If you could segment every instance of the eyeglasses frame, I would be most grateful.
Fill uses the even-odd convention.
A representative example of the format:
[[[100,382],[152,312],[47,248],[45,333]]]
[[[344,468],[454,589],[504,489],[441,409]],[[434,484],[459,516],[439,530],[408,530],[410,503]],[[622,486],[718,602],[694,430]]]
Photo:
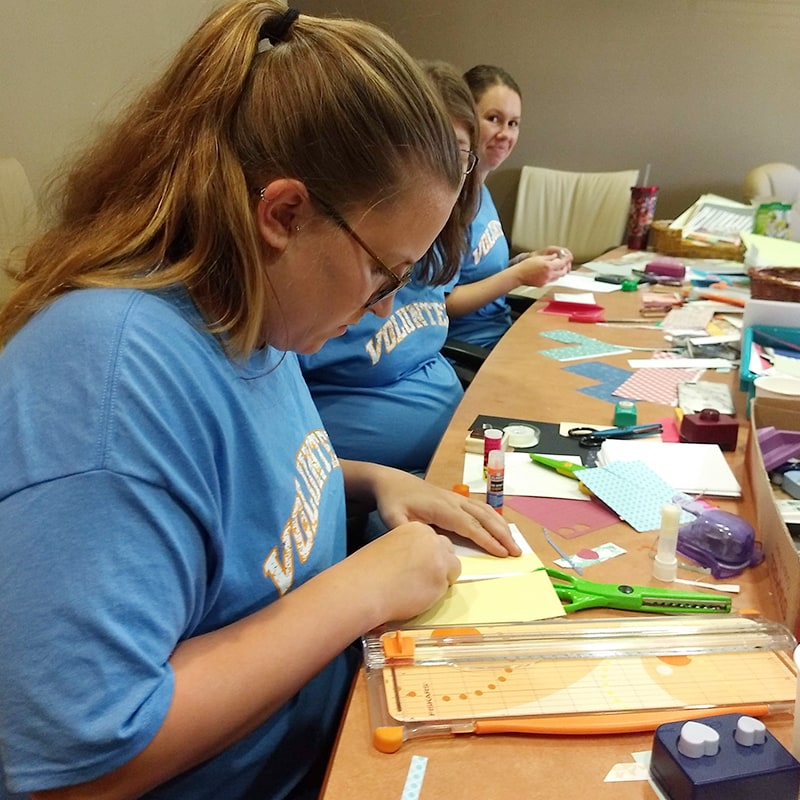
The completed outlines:
[[[326,215],[366,252],[384,274],[391,282],[391,286],[385,287],[372,294],[363,307],[367,310],[404,287],[412,280],[414,265],[410,266],[403,275],[398,277],[360,236],[355,231],[335,208],[309,189],[309,194]],[[479,157],[474,151],[467,149],[460,150],[467,155],[467,164],[463,174],[464,178],[471,173],[479,161]],[[260,190],[260,196],[263,197],[264,189]]]
[[[371,295],[363,307],[367,309],[372,307],[386,298],[394,294],[410,282],[413,274],[414,265],[410,266],[402,276],[397,276],[361,237],[353,229],[336,209],[313,192],[309,191],[310,196],[330,219],[347,233],[349,237],[361,247],[378,266],[387,278],[391,280],[391,285],[377,291]]]

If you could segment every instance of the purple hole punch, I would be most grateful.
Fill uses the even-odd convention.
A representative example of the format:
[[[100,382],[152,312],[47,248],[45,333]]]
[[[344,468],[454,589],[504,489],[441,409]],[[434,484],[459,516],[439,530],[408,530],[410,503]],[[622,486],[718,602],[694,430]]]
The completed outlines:
[[[719,579],[731,577],[740,573],[749,566],[755,566],[763,561],[763,553],[760,544],[756,542],[754,529],[745,519],[720,509],[710,509],[701,512],[695,520],[681,527],[678,532],[677,551],[701,565],[710,568],[712,576]]]

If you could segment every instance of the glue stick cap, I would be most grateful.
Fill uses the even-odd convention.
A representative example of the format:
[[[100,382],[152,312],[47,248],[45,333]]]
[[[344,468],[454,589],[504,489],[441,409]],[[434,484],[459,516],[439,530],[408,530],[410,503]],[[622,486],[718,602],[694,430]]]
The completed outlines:
[[[495,448],[499,448],[501,445],[503,435],[503,431],[498,429],[491,428],[484,430],[484,440],[488,451],[489,450]]]
[[[658,540],[658,546],[653,567],[653,577],[659,580],[667,582],[673,581],[677,574],[677,563],[676,552],[680,514],[680,508],[673,504],[667,504],[662,507],[661,524]]]
[[[496,449],[489,452],[488,457],[488,466],[490,470],[504,469],[504,451],[501,449]]]

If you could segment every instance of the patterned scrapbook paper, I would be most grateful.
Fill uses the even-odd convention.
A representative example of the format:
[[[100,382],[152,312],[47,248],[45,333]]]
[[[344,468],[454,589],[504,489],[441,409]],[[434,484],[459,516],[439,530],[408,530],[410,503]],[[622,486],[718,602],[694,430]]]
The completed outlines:
[[[674,406],[677,402],[677,388],[679,383],[686,381],[697,381],[703,373],[703,369],[687,369],[683,368],[669,369],[643,368],[636,370],[632,376],[612,392],[614,396],[634,400],[640,400]],[[674,354],[663,352],[657,352],[653,354],[653,359],[673,359],[678,357]]]

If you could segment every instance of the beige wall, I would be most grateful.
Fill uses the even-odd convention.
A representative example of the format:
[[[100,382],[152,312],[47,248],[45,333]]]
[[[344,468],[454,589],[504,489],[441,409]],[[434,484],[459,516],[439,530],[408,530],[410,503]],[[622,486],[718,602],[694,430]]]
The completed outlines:
[[[510,219],[517,170],[523,162],[576,171],[650,167],[651,182],[661,186],[657,217],[674,216],[706,190],[739,199],[744,173],[756,164],[777,159],[800,164],[800,0],[307,0],[292,0],[307,13],[340,13],[364,17],[385,26],[417,57],[447,59],[463,69],[480,62],[501,64],[515,76],[524,93],[524,115],[521,142],[505,167],[490,181],[503,218]],[[0,155],[15,155],[23,162],[37,191],[74,145],[136,86],[152,75],[215,2],[203,0],[0,0]]]
[[[13,156],[22,162],[37,195],[49,175],[90,135],[94,127],[116,111],[134,89],[153,76],[214,5],[214,0],[0,0],[0,157]]]

